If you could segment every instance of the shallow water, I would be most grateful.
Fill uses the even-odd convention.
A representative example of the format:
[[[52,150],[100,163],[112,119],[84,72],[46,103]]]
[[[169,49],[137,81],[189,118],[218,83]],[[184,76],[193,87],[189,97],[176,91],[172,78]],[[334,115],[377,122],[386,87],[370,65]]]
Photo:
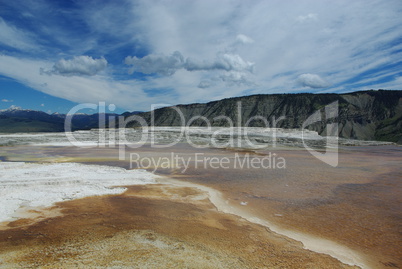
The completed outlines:
[[[297,241],[288,239],[269,231],[265,227],[248,222],[232,214],[225,214],[217,211],[209,201],[207,194],[192,187],[175,186],[170,183],[153,185],[129,186],[127,191],[121,195],[96,196],[59,203],[55,207],[61,210],[64,215],[44,220],[27,226],[26,219],[14,222],[10,229],[0,232],[0,267],[5,268],[163,268],[308,268],[338,269],[355,268],[343,264],[331,257],[303,249]]]
[[[118,160],[118,148],[97,148],[87,149],[71,147],[27,146],[1,147],[0,151],[4,160],[21,161],[65,161],[114,165],[129,168],[146,168],[151,171],[171,177],[212,187],[223,192],[232,205],[241,207],[264,219],[286,228],[333,240],[364,254],[374,268],[397,268],[402,266],[400,245],[401,241],[402,199],[402,147],[389,145],[385,146],[344,147],[339,150],[339,167],[332,167],[320,161],[304,150],[296,149],[266,149],[255,152],[218,149],[196,149],[183,142],[169,148],[159,149],[146,145],[137,149],[126,149],[126,160]],[[285,167],[272,165],[281,158],[285,161]],[[265,159],[264,167],[258,167],[258,160]],[[227,159],[223,168],[215,163]],[[188,167],[178,161],[182,156],[187,163]],[[250,160],[240,167],[239,161]],[[130,152],[134,154],[130,163]],[[257,164],[254,168],[250,162]]]
[[[252,158],[265,158],[269,153],[276,154],[277,159],[281,157],[286,160],[286,168],[262,168],[244,167],[238,170],[231,166],[227,169],[218,168],[214,169],[207,165],[206,169],[200,164],[196,169],[194,164],[182,174],[180,170],[159,169],[159,173],[166,173],[175,178],[206,185],[222,191],[233,205],[242,206],[259,216],[286,228],[315,235],[335,241],[363,253],[375,268],[396,268],[401,266],[402,253],[400,247],[402,240],[401,232],[402,225],[402,148],[397,146],[378,146],[374,147],[345,147],[340,150],[338,167],[332,167],[315,158],[303,150],[288,150],[264,151],[257,155],[248,155]],[[227,157],[234,161],[236,156],[234,151],[211,150],[203,153],[205,156],[222,158]]]

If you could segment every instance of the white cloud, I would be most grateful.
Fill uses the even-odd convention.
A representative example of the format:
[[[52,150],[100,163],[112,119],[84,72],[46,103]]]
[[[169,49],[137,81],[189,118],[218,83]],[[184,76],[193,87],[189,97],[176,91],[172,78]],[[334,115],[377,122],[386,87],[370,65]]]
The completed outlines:
[[[239,34],[238,36],[237,34],[236,41],[244,44],[249,44],[254,43],[254,40],[247,36],[242,34]]]
[[[8,24],[0,17],[0,44],[3,44],[10,47],[22,50],[33,50],[37,49],[36,44],[32,37],[31,39],[31,34]]]
[[[305,74],[303,74],[298,77],[298,83],[299,83],[303,86],[313,88],[325,88],[329,86],[330,86],[330,84],[319,76],[320,75],[307,73]]]
[[[254,68],[254,63],[243,60],[239,55],[233,54],[223,53],[219,53],[214,61],[210,62],[206,61],[199,61],[189,58],[187,58],[184,68],[189,71],[202,71],[215,70],[234,71],[253,72]]]
[[[242,71],[253,72],[254,63],[245,61],[238,55],[224,53],[220,53],[214,61],[199,61],[194,59],[188,58],[185,61],[183,56],[179,51],[175,51],[171,56],[149,54],[141,58],[127,56],[124,63],[132,66],[129,71],[131,74],[135,71],[147,74],[157,73],[164,75],[172,75],[179,69],[184,69],[188,71],[206,71],[213,70],[236,71]]]
[[[63,31],[63,25],[54,20],[49,25],[41,24],[46,34],[42,44],[56,42],[63,49],[53,50],[52,44],[42,50],[50,48],[48,56],[18,55],[2,50],[0,56],[0,74],[13,78],[37,90],[76,102],[96,102],[100,99],[107,100],[127,109],[147,110],[150,103],[167,102],[172,104],[198,102],[246,94],[292,92],[299,92],[301,84],[313,92],[324,91],[348,91],[365,88],[359,82],[370,83],[369,88],[397,88],[401,74],[400,65],[402,46],[400,42],[402,25],[400,0],[308,1],[259,1],[221,0],[218,5],[213,1],[150,1],[127,1],[123,3],[94,5],[80,2],[81,10],[74,17],[88,28],[88,35],[72,36],[73,30]],[[14,44],[21,49],[30,44],[27,40],[37,40],[24,30],[18,29],[8,22],[0,21],[0,43]],[[80,62],[74,59],[57,61],[54,57],[66,57],[70,55],[89,55],[105,55],[106,59],[95,59],[88,57]],[[164,89],[163,97],[155,97],[152,93],[153,89]],[[46,72],[59,76],[40,76],[38,71],[40,67]],[[126,68],[138,73],[131,76],[126,75]],[[389,74],[395,76],[390,81],[382,82]],[[108,72],[101,72],[107,65]],[[144,76],[139,73],[158,75]],[[31,13],[37,17],[34,8]],[[52,37],[50,42],[46,37]]]
[[[202,79],[200,83],[198,84],[198,88],[202,88],[204,89],[216,86],[219,86],[223,84],[225,86],[231,87],[236,86],[241,86],[239,87],[248,86],[256,86],[256,85],[250,77],[249,75],[243,72],[231,71],[232,72],[227,72],[220,74],[222,75]]]
[[[41,69],[41,73],[51,75],[53,74],[65,76],[80,76],[82,75],[91,76],[95,75],[106,68],[107,62],[105,58],[94,59],[89,56],[76,56],[72,59],[68,60],[62,59],[55,63],[52,69],[50,70]]]
[[[43,107],[46,105],[42,104],[39,106]]]
[[[134,71],[143,73],[148,74],[156,73],[169,76],[174,74],[178,69],[183,68],[184,64],[184,59],[180,52],[176,51],[170,56],[150,54],[142,58],[138,58],[135,56],[132,57],[128,56],[125,59],[125,65],[132,65],[129,71],[131,75]]]
[[[227,74],[224,74],[219,77],[222,81],[227,82],[229,86],[235,85],[244,86],[244,85],[249,86],[255,86],[255,83],[245,74],[241,72],[238,72],[234,71]]]
[[[21,83],[50,95],[58,97],[75,102],[82,103],[94,103],[103,102],[114,103],[116,106],[130,110],[149,110],[152,103],[159,103],[160,99],[148,96],[142,89],[151,88],[159,88],[168,86],[172,87],[172,82],[161,82],[128,80],[121,82],[115,81],[106,76],[47,76],[41,75],[38,71],[41,66],[47,69],[51,68],[52,64],[51,62],[17,58],[0,54],[0,74],[13,78]],[[172,96],[166,96],[164,101],[175,105],[177,99]]]
[[[214,97],[217,91],[234,96],[243,92],[262,93],[293,92],[300,90],[300,85],[294,82],[298,74],[319,74],[325,78],[324,82],[316,79],[309,86],[328,86],[327,80],[334,86],[346,82],[345,87],[352,91],[356,86],[349,81],[363,72],[381,66],[380,60],[387,59],[391,49],[378,49],[402,36],[398,31],[388,31],[402,26],[402,21],[398,13],[402,9],[396,0],[388,3],[377,1],[355,1],[351,2],[339,1],[328,2],[306,1],[288,1],[279,3],[268,1],[253,2],[239,1],[235,3],[222,1],[218,7],[211,1],[202,1],[195,3],[180,2],[169,6],[165,3],[145,2],[136,7],[135,14],[140,14],[142,36],[149,45],[151,55],[157,53],[167,55],[176,50],[198,65],[210,66],[219,53],[236,55],[248,62],[254,63],[252,76],[248,78],[254,84],[246,83],[235,85],[243,89],[228,87],[229,83],[222,83],[222,76],[229,76],[223,70],[202,68],[199,78],[190,88],[196,86],[203,91],[204,96]],[[181,77],[175,75],[171,78],[176,80],[176,85],[186,85]],[[252,43],[245,37],[251,38]],[[251,73],[247,71],[242,75]]]
[[[211,80],[203,80],[198,84],[198,88],[208,88],[215,85],[216,83]]]
[[[13,102],[13,100],[3,99],[0,101],[5,102]]]
[[[21,110],[22,108],[20,106],[12,105],[8,108],[11,110]]]
[[[311,13],[307,14],[309,15],[302,16],[298,16],[297,19],[300,22],[310,21],[314,21],[318,20],[318,18],[317,14]]]

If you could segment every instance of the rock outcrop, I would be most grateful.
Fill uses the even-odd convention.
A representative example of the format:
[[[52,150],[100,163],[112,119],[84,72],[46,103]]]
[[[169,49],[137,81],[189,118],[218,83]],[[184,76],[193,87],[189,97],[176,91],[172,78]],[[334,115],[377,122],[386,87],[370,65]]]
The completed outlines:
[[[256,95],[232,98],[201,104],[178,105],[173,107],[160,108],[154,111],[136,114],[144,118],[149,126],[152,122],[156,126],[205,126],[209,125],[214,126],[263,126],[283,128],[301,128],[307,119],[317,111],[321,111],[322,119],[306,127],[317,132],[322,135],[326,135],[328,122],[338,123],[338,133],[340,137],[364,140],[375,140],[402,143],[402,91],[380,90],[371,90],[342,94],[311,94],[307,93],[289,94]],[[336,117],[329,119],[325,119],[325,106],[337,101],[338,112]],[[139,126],[138,122],[129,122],[128,127]]]

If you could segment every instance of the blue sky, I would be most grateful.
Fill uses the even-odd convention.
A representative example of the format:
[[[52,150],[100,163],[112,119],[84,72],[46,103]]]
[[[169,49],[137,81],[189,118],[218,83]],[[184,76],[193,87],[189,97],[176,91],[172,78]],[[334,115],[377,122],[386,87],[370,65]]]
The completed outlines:
[[[208,101],[237,96],[263,93],[334,92],[338,93],[372,89],[402,89],[402,0],[308,1],[291,0],[281,1],[204,0],[140,1],[54,1],[50,0],[20,1],[0,0],[0,110],[14,106],[30,109],[66,113],[77,104],[106,102],[117,106],[116,112],[140,110],[150,110],[152,104],[181,104]]]

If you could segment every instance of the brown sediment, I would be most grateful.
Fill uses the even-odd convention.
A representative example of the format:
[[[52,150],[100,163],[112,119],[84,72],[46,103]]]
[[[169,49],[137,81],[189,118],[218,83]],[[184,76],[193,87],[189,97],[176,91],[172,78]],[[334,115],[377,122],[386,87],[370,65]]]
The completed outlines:
[[[228,202],[228,201],[222,194],[222,193],[214,189],[208,187],[187,182],[166,178],[160,179],[162,180],[176,186],[197,188],[204,191],[209,194],[209,199],[217,208],[221,212],[232,214],[239,216],[253,223],[262,225],[270,229],[271,231],[302,243],[303,247],[318,253],[328,254],[346,264],[352,265],[356,265],[362,268],[368,268],[370,267],[360,253],[351,249],[324,238],[315,237],[310,234],[295,231],[282,228],[267,220],[259,217],[243,207]]]
[[[130,186],[124,194],[119,195],[91,197],[57,204],[57,208],[62,208],[63,216],[47,219],[28,226],[0,231],[0,263],[3,268],[28,267],[55,268],[77,268],[98,267],[165,268],[352,268],[329,256],[302,249],[301,244],[271,232],[261,225],[254,224],[233,215],[220,213],[209,201],[205,193],[193,188],[159,185]]]
[[[278,155],[285,157],[287,162],[287,169],[282,171],[273,169],[263,171],[255,169],[232,170],[234,169],[203,171],[187,171],[186,175],[172,175],[176,178],[189,180],[198,184],[204,184],[222,192],[229,201],[229,205],[240,206],[240,202],[248,202],[243,208],[262,219],[267,220],[283,229],[304,233],[332,240],[362,254],[369,266],[373,268],[402,268],[401,232],[402,198],[401,194],[402,174],[401,162],[402,156],[400,148],[384,147],[340,151],[339,167],[333,168],[327,166],[304,151],[277,151]]]
[[[6,221],[0,223],[0,231],[5,230],[12,228],[24,227],[45,220],[45,219],[57,217],[62,215],[60,208],[56,207],[22,207],[17,210],[13,215],[14,220]]]
[[[340,149],[339,164],[337,168],[330,167],[303,150],[276,150],[277,155],[285,158],[287,167],[283,170],[267,169],[206,169],[190,167],[185,173],[174,169],[158,169],[157,172],[179,179],[211,187],[222,192],[231,205],[242,207],[250,213],[286,229],[329,239],[363,254],[374,268],[402,268],[401,230],[402,208],[400,207],[402,200],[401,190],[402,178],[402,152],[400,147],[389,146],[359,148]],[[126,167],[130,167],[127,162],[107,161],[102,160],[117,158],[117,151],[112,149],[96,149],[86,150],[74,148],[45,148],[36,151],[50,156],[57,155],[88,160],[88,162]],[[144,157],[154,157],[169,156],[171,151],[187,156],[197,151],[211,157],[229,157],[233,159],[235,152],[231,151],[204,149],[196,149],[179,145],[168,150],[145,147],[134,150]],[[264,152],[255,155],[251,152],[240,152],[240,154],[248,154],[263,158]],[[146,192],[153,199],[160,200],[157,193],[153,196]],[[241,206],[240,202],[247,202],[246,206]],[[209,220],[201,224],[207,227]],[[222,223],[214,220],[212,224]],[[232,245],[237,245],[235,238]],[[236,231],[241,233],[241,228]]]

